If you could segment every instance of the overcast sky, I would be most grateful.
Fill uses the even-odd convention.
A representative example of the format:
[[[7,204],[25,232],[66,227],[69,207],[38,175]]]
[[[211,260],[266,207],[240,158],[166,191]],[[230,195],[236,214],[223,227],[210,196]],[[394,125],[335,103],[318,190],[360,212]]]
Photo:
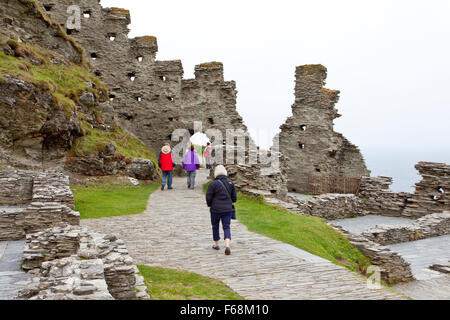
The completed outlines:
[[[335,122],[335,128],[363,150],[406,148],[435,151],[429,160],[449,161],[450,141],[450,1],[446,0],[291,0],[190,0],[143,1],[139,0],[101,0],[104,7],[116,6],[130,9],[132,20],[130,36],[153,35],[158,38],[159,52],[157,58],[161,60],[182,59],[186,78],[193,77],[194,66],[200,62],[219,61],[224,63],[226,80],[236,80],[238,91],[238,110],[249,128],[261,133],[254,138],[262,145],[266,147],[270,132],[274,133],[292,112],[295,66],[320,63],[328,68],[327,88],[341,90],[341,99],[337,107],[343,116]]]

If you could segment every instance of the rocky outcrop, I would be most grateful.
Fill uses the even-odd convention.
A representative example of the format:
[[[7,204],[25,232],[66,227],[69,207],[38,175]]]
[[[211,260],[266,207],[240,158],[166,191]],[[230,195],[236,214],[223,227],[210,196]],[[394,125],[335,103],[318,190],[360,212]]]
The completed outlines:
[[[335,220],[367,215],[367,213],[364,209],[362,201],[357,197],[353,195],[339,194],[326,194],[324,195],[307,198],[301,198],[297,196],[291,195],[287,197],[287,201],[291,204],[295,205],[296,207],[295,211],[300,212],[305,215],[314,216],[330,220]]]
[[[128,165],[127,169],[127,173],[129,177],[135,178],[139,180],[157,180],[158,178],[157,170],[154,164],[151,160],[145,159],[132,159],[130,164]]]
[[[340,116],[334,106],[339,100],[339,91],[325,89],[324,85],[328,70],[323,65],[306,65],[297,67],[296,72],[295,102],[292,108],[293,115],[281,126],[280,141],[280,152],[287,155],[289,159],[287,163],[288,185],[290,191],[301,193],[313,193],[309,184],[309,178],[322,177],[327,178],[331,177],[348,178],[352,179],[370,175],[370,171],[366,167],[364,160],[358,148],[341,135],[333,130],[333,121]]]
[[[75,115],[69,116],[55,108],[52,98],[48,91],[42,90],[30,83],[13,77],[4,77],[0,84],[0,112],[3,116],[0,120],[0,161],[19,167],[36,168],[42,168],[44,162],[51,162],[64,156],[64,152],[68,150],[72,145],[74,138],[80,136],[81,129]]]
[[[27,271],[36,274],[46,274],[50,261],[57,265],[61,259],[66,259],[69,257],[94,262],[98,260],[102,262],[101,267],[101,273],[107,285],[108,292],[116,299],[148,299],[147,290],[137,269],[133,264],[133,260],[129,255],[124,242],[113,236],[89,232],[86,228],[64,224],[60,224],[53,228],[27,236],[27,243],[25,247],[22,268]],[[73,278],[69,280],[73,283]],[[72,278],[71,274],[68,278]]]
[[[450,234],[450,212],[445,212],[443,213],[430,214],[419,219],[410,225],[405,226],[385,225],[379,225],[372,229],[366,231],[361,235],[368,239],[382,245],[387,245],[405,242],[420,240],[428,238],[446,235]]]
[[[420,162],[416,168],[422,176],[422,180],[416,184],[416,189],[414,193],[395,193],[388,188],[392,183],[392,178],[386,177],[377,177],[375,178],[363,177],[359,193],[364,202],[364,204],[370,213],[384,216],[405,217],[417,219],[426,215],[450,210],[450,201],[446,195],[446,190],[450,190],[450,166],[443,163]]]

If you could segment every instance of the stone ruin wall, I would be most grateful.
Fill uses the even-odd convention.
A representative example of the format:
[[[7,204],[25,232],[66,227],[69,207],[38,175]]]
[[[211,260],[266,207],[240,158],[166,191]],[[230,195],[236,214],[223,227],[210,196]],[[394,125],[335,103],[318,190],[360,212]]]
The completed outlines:
[[[0,171],[0,241],[17,240],[25,239],[26,234],[37,232],[53,226],[58,223],[63,222],[73,225],[80,225],[80,214],[74,211],[74,198],[69,186],[69,178],[59,171],[51,170],[44,172],[38,172],[15,170],[8,168],[2,168]]]
[[[246,146],[256,147],[236,109],[237,90],[235,81],[225,81],[223,64],[219,62],[204,63],[195,66],[195,79],[183,79],[184,71],[180,60],[166,61],[155,60],[158,48],[156,38],[152,36],[137,37],[133,39],[128,38],[130,19],[130,14],[128,10],[116,8],[103,8],[97,0],[75,1],[81,7],[81,30],[67,30],[86,50],[86,58],[92,66],[92,70],[109,89],[111,104],[109,112],[114,112],[116,119],[122,127],[136,136],[157,154],[165,141],[172,140],[172,134],[176,129],[187,129],[192,136],[195,132],[194,122],[201,122],[203,132],[212,129],[220,130],[224,140],[211,136],[214,147],[223,145],[227,129],[232,129],[240,136],[245,136]],[[246,164],[227,165],[231,173],[236,173],[251,169],[251,176],[237,174],[233,177],[238,186],[246,186],[251,182],[251,188],[268,190],[279,195],[286,195],[286,179],[283,171],[278,170],[267,174],[261,174],[261,165],[250,166],[247,158]],[[74,1],[64,0],[60,1],[42,1],[43,8],[50,17],[65,26],[68,15],[67,9]],[[173,137],[175,140],[181,137]],[[182,158],[182,154],[177,155]]]
[[[423,178],[416,185],[415,193],[397,193],[390,190],[389,187],[392,183],[392,178],[386,177],[364,177],[361,184],[360,193],[366,207],[372,214],[387,216],[412,218],[416,219],[434,213],[440,213],[450,210],[450,200],[447,194],[450,189],[450,166],[444,163],[419,162],[415,167]]]
[[[152,36],[137,37],[132,39],[128,38],[130,19],[130,14],[128,10],[116,8],[103,8],[97,0],[83,0],[79,1],[67,0],[52,1],[44,0],[42,4],[48,15],[65,27],[68,16],[67,8],[75,4],[81,7],[81,30],[67,30],[86,50],[86,59],[92,66],[92,70],[110,90],[110,96],[116,117],[121,125],[140,139],[154,152],[158,152],[165,141],[170,140],[172,132],[176,129],[189,129],[193,135],[193,121],[202,121],[204,131],[212,128],[222,130],[226,128],[247,130],[241,117],[236,110],[236,85],[234,81],[224,81],[223,63],[213,62],[195,66],[195,79],[183,79],[183,68],[180,60],[166,61],[157,61],[156,56],[158,48],[157,39]]]
[[[289,156],[287,164],[289,190],[300,193],[309,193],[308,177],[330,177],[359,178],[363,176],[369,176],[370,172],[365,165],[363,157],[357,147],[349,142],[344,136],[333,131],[333,121],[340,116],[334,107],[339,99],[339,91],[325,89],[324,86],[327,75],[327,69],[321,65],[307,65],[297,67],[296,72],[295,102],[292,108],[293,115],[281,126],[280,141],[280,152]]]

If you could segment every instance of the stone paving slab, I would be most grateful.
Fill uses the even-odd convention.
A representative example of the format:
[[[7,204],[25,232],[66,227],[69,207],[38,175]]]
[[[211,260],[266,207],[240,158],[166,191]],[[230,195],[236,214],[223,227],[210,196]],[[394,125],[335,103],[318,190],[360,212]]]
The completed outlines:
[[[112,234],[125,241],[130,254],[137,264],[185,270],[209,277],[221,280],[239,294],[249,299],[260,299],[264,300],[277,299],[295,300],[300,299],[400,299],[405,297],[388,289],[372,290],[367,288],[366,279],[357,274],[323,259],[312,258],[310,254],[289,248],[283,243],[251,232],[237,221],[232,221],[232,256],[225,256],[223,250],[217,251],[212,249],[212,236],[209,211],[205,203],[205,198],[202,192],[202,184],[206,182],[208,172],[202,169],[197,176],[197,186],[195,190],[187,190],[184,178],[174,178],[174,190],[157,191],[150,197],[147,209],[144,214],[100,219],[82,220],[82,225],[93,231]]]
[[[417,280],[428,280],[442,277],[442,273],[429,269],[430,266],[434,264],[446,264],[450,259],[450,235],[442,236],[410,242],[391,245],[387,246],[391,250],[400,254],[405,260],[411,264],[411,269],[414,276]],[[450,285],[447,289],[450,291]]]
[[[0,242],[0,300],[9,300],[14,299],[17,295],[18,291],[24,287],[27,280],[31,279],[31,276],[22,271],[20,268],[21,262],[22,264],[23,249],[25,245],[25,241],[10,241],[6,242]]]

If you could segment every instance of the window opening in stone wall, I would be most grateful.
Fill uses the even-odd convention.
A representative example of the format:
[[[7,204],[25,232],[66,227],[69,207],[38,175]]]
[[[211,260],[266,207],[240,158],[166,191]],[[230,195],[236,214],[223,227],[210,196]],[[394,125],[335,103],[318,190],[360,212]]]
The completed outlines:
[[[444,187],[438,187],[438,191],[440,194],[444,194],[445,192],[443,188]]]
[[[173,102],[174,100],[175,99],[171,96],[169,96],[167,97],[169,101]]]
[[[299,145],[300,150],[301,149],[305,149],[305,144],[301,143]]]
[[[138,62],[142,62],[143,61],[143,57],[142,56],[138,56],[137,58]]]
[[[110,33],[109,32],[108,37],[110,41],[115,41],[117,36],[115,33]]]
[[[212,125],[214,124],[214,119],[212,118],[208,118],[208,123]]]
[[[89,10],[87,10],[83,12],[83,14],[84,18],[88,19],[91,18],[91,11]]]
[[[52,4],[45,4],[43,5],[45,10],[48,12],[52,10],[53,6]]]
[[[307,129],[307,125],[301,125],[300,128],[302,131],[306,131]]]
[[[96,53],[91,53],[91,56],[92,60],[96,60],[98,57]]]
[[[94,72],[95,76],[100,77],[101,76],[101,72],[97,71]]]
[[[136,99],[138,102],[142,102],[142,98],[140,97],[136,97]]]
[[[167,79],[165,76],[160,76],[160,79],[165,82]]]
[[[128,73],[129,80],[130,79],[133,83],[135,81],[136,77],[135,73]]]
[[[109,98],[111,102],[115,100],[114,99],[117,97],[113,94],[111,94],[110,93]]]
[[[316,172],[320,173],[321,171],[321,169],[320,168],[316,168]]]
[[[437,201],[438,199],[439,198],[435,195],[432,195],[431,198],[433,201]]]

